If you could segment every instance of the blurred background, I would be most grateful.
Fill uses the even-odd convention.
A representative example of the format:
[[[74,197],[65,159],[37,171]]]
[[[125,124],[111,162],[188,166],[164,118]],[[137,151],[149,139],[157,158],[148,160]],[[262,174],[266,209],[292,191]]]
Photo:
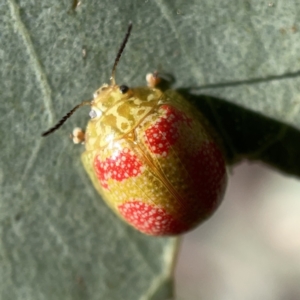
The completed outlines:
[[[284,176],[266,166],[256,164],[244,163],[230,170],[230,178],[227,193],[222,205],[211,219],[191,232],[185,235],[182,242],[175,274],[177,300],[255,300],[259,299],[270,300],[300,300],[300,182],[294,178]]]

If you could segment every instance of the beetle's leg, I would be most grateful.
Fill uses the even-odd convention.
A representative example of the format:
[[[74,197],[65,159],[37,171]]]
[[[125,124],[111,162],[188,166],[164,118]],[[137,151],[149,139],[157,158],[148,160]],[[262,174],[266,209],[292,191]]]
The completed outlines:
[[[76,144],[83,143],[84,143],[85,139],[85,133],[81,128],[77,127],[75,129],[74,127],[72,134],[70,134],[70,138],[72,138],[74,143]]]
[[[155,73],[148,73],[146,76],[147,85],[148,87],[153,88],[157,86],[161,81],[161,78],[159,76],[157,71],[153,72]]]

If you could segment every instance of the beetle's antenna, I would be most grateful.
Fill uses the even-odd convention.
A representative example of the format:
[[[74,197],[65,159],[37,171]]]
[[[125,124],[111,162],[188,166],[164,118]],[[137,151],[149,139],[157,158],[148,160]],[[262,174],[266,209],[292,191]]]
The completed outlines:
[[[115,73],[117,65],[123,52],[126,45],[131,32],[132,27],[132,23],[130,22],[128,26],[127,32],[123,41],[120,47],[115,60],[112,71],[110,81],[111,79],[111,85],[115,85]]]
[[[66,114],[57,124],[42,134],[43,137],[48,135],[52,133],[61,127],[72,114],[79,108],[86,105],[90,105],[92,103],[89,101],[83,101],[83,102],[77,105]]]

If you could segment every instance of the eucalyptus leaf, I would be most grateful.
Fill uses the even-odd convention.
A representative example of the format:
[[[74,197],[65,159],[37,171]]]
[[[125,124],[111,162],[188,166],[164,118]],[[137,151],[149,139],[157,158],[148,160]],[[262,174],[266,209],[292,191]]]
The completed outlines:
[[[229,161],[234,162],[244,158],[264,161],[291,175],[300,176],[299,147],[300,72],[299,4],[295,1],[231,1],[201,0],[188,1],[170,0],[121,1],[71,0],[0,0],[0,137],[1,235],[0,242],[0,299],[152,299],[163,300],[172,298],[172,274],[177,246],[177,238],[157,238],[145,236],[126,225],[109,210],[94,189],[83,169],[79,158],[83,148],[72,144],[68,137],[74,126],[84,127],[88,120],[88,111],[84,108],[78,112],[58,131],[47,138],[42,138],[41,133],[53,125],[68,111],[83,100],[91,98],[94,91],[103,83],[109,81],[112,64],[129,22],[133,21],[133,32],[117,69],[116,81],[130,86],[145,85],[145,74],[155,70],[174,75],[176,79],[175,87],[199,108],[214,125],[222,140]]]

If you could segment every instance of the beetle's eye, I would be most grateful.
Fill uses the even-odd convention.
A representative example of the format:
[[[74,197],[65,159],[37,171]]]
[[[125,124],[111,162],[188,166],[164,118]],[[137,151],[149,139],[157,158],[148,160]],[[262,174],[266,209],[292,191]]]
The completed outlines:
[[[90,112],[89,113],[89,117],[90,115],[91,119],[101,116],[102,113],[100,111],[93,109],[92,108]]]
[[[124,94],[129,90],[129,87],[125,85],[121,85],[119,88],[121,93]]]

